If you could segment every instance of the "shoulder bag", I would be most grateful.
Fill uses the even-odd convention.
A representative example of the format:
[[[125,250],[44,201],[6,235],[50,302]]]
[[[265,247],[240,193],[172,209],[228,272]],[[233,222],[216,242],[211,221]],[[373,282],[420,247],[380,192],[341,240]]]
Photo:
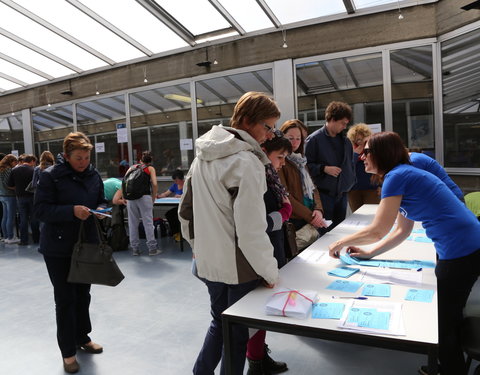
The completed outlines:
[[[117,286],[124,278],[123,274],[116,263],[112,255],[112,249],[108,244],[97,217],[92,216],[96,226],[99,243],[88,243],[84,242],[85,236],[84,221],[81,222],[78,240],[74,246],[68,278],[68,282],[72,283],[95,284],[111,286]]]
[[[285,255],[288,260],[290,260],[295,257],[298,253],[298,249],[296,241],[296,232],[294,224],[288,221],[287,221],[283,223],[284,236],[285,242],[284,250],[285,248]]]

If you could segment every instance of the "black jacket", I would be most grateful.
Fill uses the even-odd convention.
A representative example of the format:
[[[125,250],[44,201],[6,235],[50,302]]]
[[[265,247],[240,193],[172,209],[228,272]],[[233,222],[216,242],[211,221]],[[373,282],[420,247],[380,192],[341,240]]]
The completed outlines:
[[[75,217],[73,207],[75,205],[83,205],[92,209],[102,206],[106,206],[102,179],[96,169],[91,165],[82,173],[75,172],[66,161],[48,168],[41,174],[35,195],[34,204],[34,213],[39,221],[46,223],[41,231],[39,252],[47,256],[60,257],[70,257],[75,243],[77,242],[81,220]],[[94,242],[98,241],[94,222],[92,216],[84,222],[86,237],[86,242]]]
[[[318,190],[331,196],[336,197],[351,190],[356,181],[353,158],[353,150],[352,145],[349,139],[342,135],[342,139],[344,146],[344,152],[341,164],[337,166],[343,170],[337,178],[329,175],[324,172],[324,167],[336,165],[335,159],[335,151],[329,141],[326,127],[324,126],[307,137],[305,148],[305,155],[307,159],[307,165],[312,179]]]
[[[270,215],[274,212],[278,212],[278,211],[282,206],[278,202],[273,191],[269,187],[264,195],[264,201],[266,206],[267,220],[267,233],[270,239],[272,245],[274,249],[274,257],[276,258],[279,268],[283,267],[286,263],[284,231],[283,232],[283,228],[274,228],[279,223],[275,223]]]

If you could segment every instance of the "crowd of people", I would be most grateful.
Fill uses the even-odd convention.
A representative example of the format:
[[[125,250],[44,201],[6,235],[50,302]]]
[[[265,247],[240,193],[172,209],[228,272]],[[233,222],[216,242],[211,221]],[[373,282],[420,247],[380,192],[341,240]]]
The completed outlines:
[[[330,255],[338,258],[342,250],[361,258],[370,258],[395,247],[409,236],[415,221],[421,221],[437,252],[437,263],[439,326],[439,356],[442,374],[466,374],[460,337],[463,307],[480,272],[480,221],[466,208],[462,192],[435,160],[421,153],[409,152],[395,132],[372,133],[366,124],[355,124],[344,134],[353,117],[351,106],[342,102],[331,102],[326,109],[324,126],[309,135],[307,127],[296,118],[279,125],[280,111],[273,99],[262,93],[250,92],[243,95],[236,104],[229,126],[216,126],[196,140],[196,156],[186,176],[178,169],[172,175],[173,185],[159,194],[152,152],[145,151],[138,163],[129,168],[123,180],[112,178],[103,181],[90,161],[92,145],[88,137],[79,132],[71,133],[64,139],[62,155],[56,161],[49,151],[42,153],[38,167],[34,155],[4,155],[0,162],[0,199],[3,211],[1,226],[2,240],[7,244],[29,244],[29,225],[32,241],[39,244],[54,291],[58,343],[66,373],[76,373],[80,367],[76,359],[77,349],[94,354],[102,353],[104,347],[92,341],[89,335],[92,329],[89,315],[90,285],[69,283],[67,279],[74,244],[78,238],[80,223],[84,221],[88,240],[98,241],[92,215],[110,205],[127,206],[130,249],[135,257],[140,255],[139,224],[143,224],[148,254],[154,256],[162,253],[154,234],[153,211],[155,198],[180,197],[180,207],[167,212],[172,234],[179,241],[180,231],[193,250],[193,274],[205,284],[209,295],[212,319],[193,369],[195,375],[212,375],[220,363],[220,374],[225,374],[221,312],[260,285],[271,289],[278,283],[279,269],[289,261],[286,222],[295,227],[297,248],[301,251],[345,219],[349,202],[352,212],[365,203],[379,203],[376,215],[370,226],[330,244]],[[242,374],[248,359],[248,375],[264,375],[288,371],[287,363],[271,359],[265,331],[259,330],[250,336],[248,328],[234,324],[232,335],[232,363],[237,375]],[[20,239],[15,238],[15,220],[18,209]],[[377,244],[368,250],[359,247],[371,243]]]

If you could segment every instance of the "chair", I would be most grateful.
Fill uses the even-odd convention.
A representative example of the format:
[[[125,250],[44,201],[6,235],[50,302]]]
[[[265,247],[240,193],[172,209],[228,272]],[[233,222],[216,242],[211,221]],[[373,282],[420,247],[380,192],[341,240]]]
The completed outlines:
[[[467,355],[467,362],[466,360],[467,373],[471,365],[472,360],[480,361],[480,317],[476,316],[469,316],[464,319],[463,324],[463,345],[464,351]],[[480,365],[477,365],[473,373],[475,375],[480,375]]]

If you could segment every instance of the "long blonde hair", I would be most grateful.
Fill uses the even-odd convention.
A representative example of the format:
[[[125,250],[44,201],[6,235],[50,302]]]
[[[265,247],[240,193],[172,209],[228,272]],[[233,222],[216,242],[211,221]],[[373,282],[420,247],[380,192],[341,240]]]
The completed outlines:
[[[54,164],[54,158],[53,154],[49,151],[43,151],[40,157],[40,162],[39,164],[40,170],[43,170],[50,166]]]

